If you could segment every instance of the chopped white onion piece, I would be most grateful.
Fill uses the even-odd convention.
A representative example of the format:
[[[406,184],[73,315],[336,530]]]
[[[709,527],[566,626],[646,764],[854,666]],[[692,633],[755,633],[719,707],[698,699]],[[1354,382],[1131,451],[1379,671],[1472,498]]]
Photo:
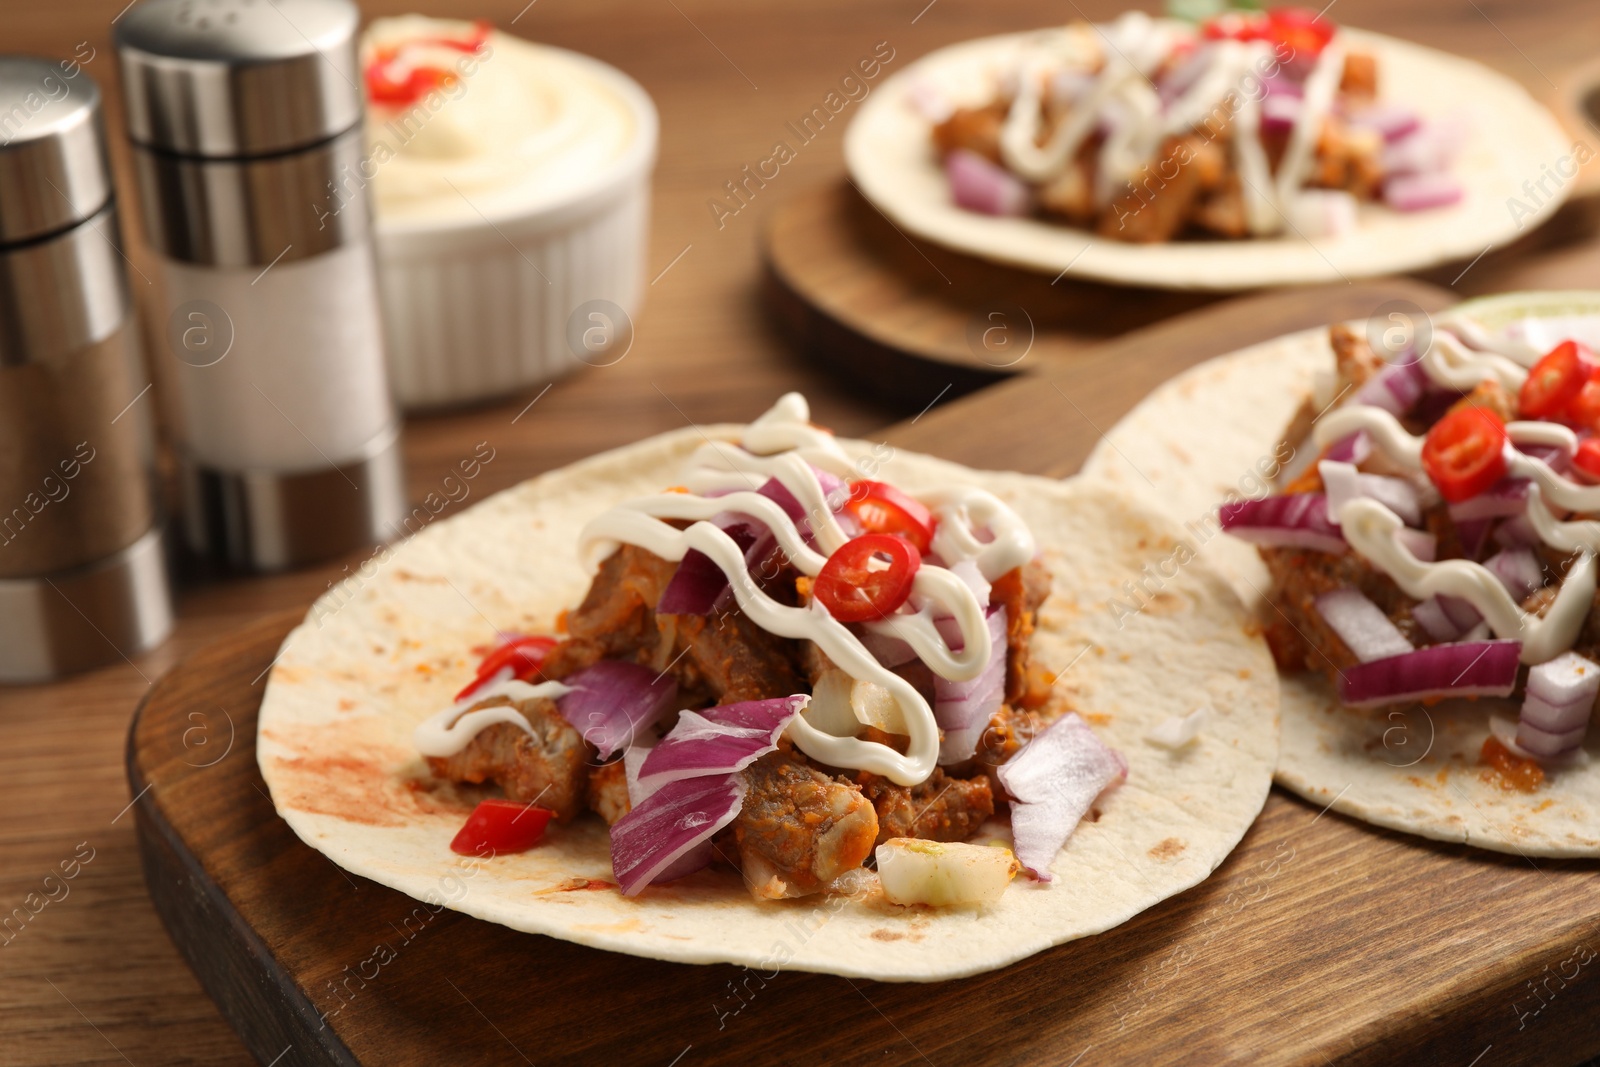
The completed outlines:
[[[1184,716],[1169,716],[1150,731],[1145,740],[1158,746],[1176,750],[1189,744],[1197,738],[1202,728],[1208,723],[1213,711],[1209,704],[1204,704]]]
[[[1590,761],[1587,753],[1582,747],[1573,748],[1555,757],[1543,757],[1524,748],[1517,742],[1518,724],[1500,716],[1490,716],[1489,726],[1491,734],[1515,756],[1536,761],[1547,767],[1563,768],[1587,765]]]
[[[1022,867],[1009,848],[957,842],[938,842],[907,838],[892,838],[877,847],[875,852],[879,879],[886,899],[900,905],[921,904],[939,906],[988,903],[998,899]]]
[[[1357,589],[1341,588],[1321,595],[1315,599],[1315,608],[1330,628],[1362,662],[1370,662],[1415,651],[1413,647],[1376,604]]]

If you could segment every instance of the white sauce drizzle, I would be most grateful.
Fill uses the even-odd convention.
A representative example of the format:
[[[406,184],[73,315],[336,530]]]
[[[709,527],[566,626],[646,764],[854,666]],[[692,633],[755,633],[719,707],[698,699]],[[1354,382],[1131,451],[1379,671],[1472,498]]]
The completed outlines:
[[[1101,207],[1113,200],[1119,188],[1152,163],[1164,138],[1195,129],[1221,108],[1233,113],[1233,149],[1250,232],[1260,235],[1282,231],[1286,226],[1287,206],[1308,180],[1323,122],[1333,108],[1343,72],[1344,50],[1336,38],[1324,48],[1307,80],[1282,162],[1275,180],[1260,138],[1261,96],[1244,90],[1247,76],[1264,72],[1273,62],[1273,49],[1265,42],[1222,41],[1202,44],[1201,62],[1210,61],[1187,89],[1164,108],[1151,76],[1193,30],[1131,10],[1108,25],[1091,28],[1103,39],[1103,47],[1078,26],[1032,37],[1017,59],[1017,88],[999,135],[1001,154],[1007,168],[1031,182],[1046,183],[1062,174],[1103,119],[1111,129],[1099,153],[1093,187]],[[1045,119],[1042,99],[1049,83],[1062,67],[1091,79],[1087,90],[1075,96],[1043,145],[1038,144]]]
[[[481,730],[498,723],[507,723],[515,726],[532,736],[533,732],[526,719],[514,704],[467,710],[490,699],[504,697],[516,702],[540,698],[556,699],[572,691],[571,687],[555,681],[532,684],[516,679],[507,679],[492,684],[423,721],[413,731],[413,742],[423,756],[443,758],[459,754]]]
[[[1560,521],[1551,510],[1551,504],[1570,512],[1600,512],[1600,485],[1582,485],[1558,474],[1544,460],[1517,450],[1512,444],[1558,447],[1570,455],[1578,445],[1577,434],[1563,425],[1539,421],[1513,421],[1506,426],[1509,442],[1504,451],[1508,476],[1532,481],[1524,514],[1545,545],[1578,555],[1543,617],[1524,611],[1493,572],[1477,562],[1461,559],[1430,563],[1419,560],[1401,544],[1403,522],[1390,509],[1371,499],[1349,500],[1332,519],[1355,551],[1393,579],[1408,595],[1422,600],[1435,595],[1455,596],[1474,605],[1497,637],[1522,640],[1522,663],[1540,664],[1570,649],[1592,609],[1597,585],[1596,556],[1600,554],[1600,521]],[[1353,402],[1320,418],[1313,437],[1320,449],[1354,432],[1363,431],[1388,460],[1422,479],[1422,437],[1412,436],[1393,414],[1373,406]],[[1421,362],[1436,383],[1467,391],[1487,377],[1515,390],[1527,373],[1507,356],[1465,348],[1455,337],[1440,331]]]
[[[847,541],[812,465],[842,475],[854,473],[852,463],[829,432],[811,426],[804,397],[791,393],[745,429],[739,445],[708,443],[695,451],[686,481],[692,493],[666,493],[627,502],[592,519],[582,534],[582,549],[592,566],[626,542],[676,562],[692,549],[707,555],[726,575],[741,610],[760,627],[780,637],[811,640],[850,678],[877,684],[890,692],[908,727],[910,744],[904,755],[885,745],[824,733],[801,715],[794,719],[786,732],[802,751],[829,765],[872,771],[907,786],[925,781],[936,765],[940,740],[932,709],[911,684],[879,663],[852,632],[815,602],[803,609],[782,604],[766,595],[749,576],[743,553],[730,536],[707,520],[726,511],[749,515],[769,525],[787,559],[802,573],[815,578],[830,555]],[[947,568],[925,564],[914,578],[908,611],[864,625],[870,631],[906,641],[932,670],[949,680],[968,680],[981,674],[992,652],[985,612],[971,586]],[[987,582],[1032,559],[1036,544],[1022,519],[989,492],[974,488],[949,488],[922,495],[939,522],[932,549],[947,566],[971,559]],[[798,524],[776,502],[754,491],[768,478],[778,479],[800,503],[816,547],[808,546]],[[953,616],[961,636],[961,649],[954,652],[933,621]],[[693,524],[681,531],[663,520],[690,520]],[[724,496],[708,497],[694,494],[729,490]]]

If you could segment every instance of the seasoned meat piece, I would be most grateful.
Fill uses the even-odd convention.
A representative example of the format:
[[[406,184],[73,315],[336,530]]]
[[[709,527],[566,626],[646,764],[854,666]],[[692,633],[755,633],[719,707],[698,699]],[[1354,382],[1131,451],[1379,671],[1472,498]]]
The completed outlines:
[[[1382,138],[1374,131],[1351,128],[1334,116],[1325,120],[1319,135],[1314,162],[1307,183],[1315,187],[1348,191],[1359,198],[1367,199],[1375,196],[1383,177],[1381,158]]]
[[[1384,361],[1372,348],[1366,337],[1341,322],[1330,327],[1329,340],[1334,352],[1338,379],[1338,396],[1360,388],[1384,366]]]
[[[764,630],[738,610],[710,616],[660,615],[656,621],[663,637],[661,661],[649,664],[659,670],[671,670],[684,686],[709,692],[715,702],[721,704],[786,696],[807,691],[794,662],[799,653],[799,643]]]
[[[1484,379],[1469,393],[1451,405],[1449,411],[1472,407],[1482,408],[1496,415],[1504,422],[1513,421],[1516,417],[1517,400],[1495,379]]]
[[[1006,678],[1006,700],[1019,701],[1028,688],[1031,637],[1034,630],[1037,611],[1049,594],[1052,580],[1049,571],[1040,560],[1035,559],[999,577],[991,588],[991,602],[1005,607],[1007,614],[1008,656]]]
[[[955,110],[946,121],[933,128],[933,140],[938,153],[942,156],[958,149],[964,149],[985,157],[997,164],[1001,163],[1000,132],[1010,107],[1009,101],[1002,101],[979,108],[964,108]]]
[[[877,814],[879,843],[898,836],[941,841],[959,841],[969,837],[994,811],[994,796],[990,780],[982,775],[969,779],[949,777],[937,767],[928,780],[913,787],[900,786],[885,778],[863,771],[858,777],[863,795],[871,800]]]
[[[510,799],[552,809],[560,821],[570,820],[583,808],[590,750],[576,730],[565,721],[552,700],[538,698],[514,703],[532,729],[532,735],[508,723],[495,723],[482,731],[458,754],[445,758],[430,757],[428,761],[434,774],[452,781],[474,783],[495,782]],[[504,697],[481,701],[479,708],[514,704]]]
[[[800,643],[773,635],[753,623],[736,607],[707,616],[658,615],[654,609],[678,565],[637,547],[624,545],[603,562],[582,604],[567,616],[570,639],[553,650],[542,671],[546,677],[559,679],[602,658],[632,660],[659,671],[670,671],[680,685],[680,702],[686,706],[785,696],[805,690],[796,666]]]
[[[619,759],[594,769],[588,778],[587,801],[589,808],[600,815],[608,825],[613,825],[631,810],[623,761]]]
[[[603,658],[641,661],[650,657],[660,642],[653,609],[676,569],[676,564],[635,546],[623,545],[605,559],[601,564],[582,603],[567,615],[569,641],[555,649],[546,661],[545,676],[557,679]]]
[[[1100,235],[1134,243],[1153,243],[1171,240],[1183,229],[1202,193],[1219,179],[1219,173],[1211,169],[1217,165],[1217,146],[1196,135],[1170,138],[1163,144],[1156,163],[1146,169],[1135,182],[1135,188],[1115,198],[1101,218],[1096,230]]]
[[[879,833],[875,808],[854,784],[833,778],[781,751],[764,756],[744,772],[748,790],[732,828],[746,884],[758,898],[774,899],[816,892],[844,872],[860,866],[873,849]]]
[[[1236,173],[1230,173],[1208,194],[1197,205],[1193,221],[1196,225],[1216,235],[1229,238],[1241,238],[1248,235],[1248,223],[1241,183]]]
[[[1358,97],[1375,98],[1377,93],[1377,60],[1371,53],[1352,51],[1346,54],[1340,85],[1341,92]]]
[[[1340,670],[1357,662],[1357,658],[1323,620],[1314,603],[1319,595],[1342,587],[1355,587],[1375,602],[1414,646],[1434,643],[1413,619],[1411,610],[1417,602],[1402,592],[1392,579],[1353,553],[1335,555],[1293,548],[1261,548],[1260,553],[1272,576],[1274,616],[1289,628],[1269,634],[1269,646],[1286,657],[1279,660],[1280,668],[1291,669],[1297,660],[1303,660],[1306,669],[1323,670],[1337,686]]]
[[[1094,196],[1094,171],[1091,161],[1080,158],[1069,163],[1062,173],[1040,187],[1037,193],[1038,203],[1045,212],[1059,216],[1071,223],[1085,226],[1094,221],[1097,214]]]

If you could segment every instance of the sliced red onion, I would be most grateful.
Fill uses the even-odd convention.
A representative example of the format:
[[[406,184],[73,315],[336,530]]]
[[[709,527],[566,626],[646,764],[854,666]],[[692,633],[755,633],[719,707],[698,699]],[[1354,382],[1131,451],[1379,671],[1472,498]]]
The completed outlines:
[[[802,695],[724,705],[698,711],[683,711],[673,729],[653,748],[639,769],[640,786],[661,789],[665,784],[684,779],[738,772],[777,747],[777,738],[810,698]]]
[[[719,601],[730,588],[727,577],[711,558],[696,550],[690,550],[684,556],[658,601],[656,611],[664,614],[709,615],[714,612]],[[767,531],[764,525],[731,513],[723,513],[709,521],[729,535],[743,552],[749,552]]]
[[[1260,106],[1260,130],[1265,135],[1283,135],[1291,132],[1303,107],[1301,96],[1284,93],[1269,93],[1262,98]]]
[[[1535,444],[1527,443],[1520,444],[1512,443],[1515,449],[1550,466],[1556,473],[1564,473],[1570,465],[1571,455],[1568,450],[1558,445]]]
[[[1051,881],[1050,866],[1092,803],[1107,787],[1126,778],[1129,767],[1119,753],[1103,744],[1078,714],[1069,712],[1038,736],[998,769],[998,778],[1012,800],[1011,817],[1016,856],[1041,881]]]
[[[865,647],[884,667],[892,669],[917,659],[917,655],[909,643],[901,639],[862,629],[857,635]]]
[[[1437,599],[1441,607],[1453,623],[1462,631],[1468,630],[1482,623],[1483,616],[1471,602],[1462,598],[1441,595]]]
[[[659,787],[609,829],[613,871],[625,896],[635,896],[651,883],[681,877],[710,863],[710,839],[735,818],[741,807],[746,787],[740,775],[722,774],[670,782]]]
[[[962,559],[947,568],[972,590],[981,608],[987,609],[990,603],[991,585],[984,577],[976,562],[970,559]]]
[[[1395,362],[1384,367],[1361,387],[1354,396],[1355,402],[1380,408],[1398,417],[1408,414],[1422,397],[1429,383],[1429,377],[1419,361]]]
[[[1383,198],[1386,204],[1397,211],[1408,212],[1427,210],[1457,204],[1464,198],[1465,192],[1461,184],[1448,174],[1435,173],[1397,175],[1386,180],[1383,186]]]
[[[1511,517],[1496,526],[1493,537],[1496,543],[1508,548],[1533,546],[1541,543],[1541,537],[1525,514]]]
[[[1006,613],[1002,606],[989,613],[986,619],[991,640],[990,658],[983,672],[969,681],[952,681],[934,675],[934,713],[938,725],[943,732],[938,763],[947,765],[965,762],[974,756],[978,742],[1003,701],[1008,647]]]
[[[947,156],[945,166],[954,202],[964,209],[995,216],[1018,216],[1028,214],[1031,198],[1027,187],[1010,173],[983,157],[964,149],[958,149]]]
[[[1315,601],[1316,610],[1327,624],[1363,663],[1402,655],[1411,651],[1413,646],[1375,603],[1356,588],[1342,588],[1319,595]]]
[[[1221,528],[1242,540],[1259,545],[1304,547],[1335,554],[1345,551],[1347,547],[1340,530],[1329,518],[1326,495],[1319,493],[1302,493],[1224,503],[1219,510]]]
[[[1346,668],[1341,675],[1340,696],[1343,703],[1356,708],[1440,697],[1508,696],[1516,686],[1521,642],[1513,640],[1488,640],[1437,645]]]
[[[639,770],[658,739],[651,735],[645,734],[640,737],[638,742],[626,749],[623,755],[624,775],[631,807],[637,807],[642,801],[657,790],[639,784]]]
[[[1303,98],[1305,88],[1303,79],[1295,79],[1280,73],[1262,78],[1262,84],[1265,96],[1288,96],[1298,98]]]
[[[1348,502],[1358,498],[1373,499],[1395,513],[1409,526],[1421,525],[1422,515],[1419,495],[1415,486],[1401,478],[1361,473],[1354,465],[1330,460],[1323,460],[1317,466],[1325,488],[1327,512],[1331,518],[1337,517]]]
[[[1584,740],[1587,730],[1587,723],[1566,731],[1554,732],[1544,730],[1526,721],[1519,721],[1515,737],[1518,746],[1537,757],[1544,758],[1556,757],[1580,747]]]
[[[1387,142],[1394,142],[1417,131],[1421,125],[1420,116],[1413,110],[1400,104],[1380,102],[1352,111],[1348,116],[1348,122],[1352,127],[1371,130],[1378,133]]]
[[[1468,134],[1466,123],[1455,119],[1444,119],[1423,123],[1413,132],[1385,145],[1380,156],[1380,165],[1386,175],[1431,175],[1443,177],[1464,144]]]
[[[1396,540],[1419,561],[1434,562],[1437,556],[1437,538],[1434,534],[1421,530],[1403,527],[1396,531]]]
[[[1568,705],[1582,701],[1592,705],[1600,691],[1600,665],[1571,651],[1530,668],[1527,683],[1527,693],[1540,697],[1554,705]]]
[[[1503,584],[1514,600],[1521,602],[1530,594],[1544,584],[1543,575],[1538,559],[1530,547],[1504,549],[1483,563]]]
[[[1327,449],[1324,459],[1358,465],[1371,455],[1371,440],[1365,431],[1357,431],[1340,439]]]
[[[1488,541],[1494,522],[1493,518],[1483,518],[1456,522],[1456,532],[1466,558],[1475,559],[1481,554]]]
[[[1587,726],[1593,711],[1593,698],[1581,699],[1567,705],[1555,705],[1534,693],[1528,693],[1521,708],[1520,723],[1552,733],[1562,733]]]
[[[1506,478],[1473,497],[1448,505],[1450,517],[1458,523],[1480,519],[1510,516],[1520,514],[1526,511],[1529,482],[1525,479]]]
[[[678,685],[672,677],[634,663],[619,661],[601,661],[562,680],[572,690],[556,700],[563,717],[597,750],[600,761],[606,761],[632,744],[635,738],[647,732],[671,706],[677,695]]]
[[[1460,637],[1463,631],[1451,619],[1442,606],[1438,597],[1432,597],[1413,606],[1412,617],[1435,642],[1443,643],[1453,641]]]

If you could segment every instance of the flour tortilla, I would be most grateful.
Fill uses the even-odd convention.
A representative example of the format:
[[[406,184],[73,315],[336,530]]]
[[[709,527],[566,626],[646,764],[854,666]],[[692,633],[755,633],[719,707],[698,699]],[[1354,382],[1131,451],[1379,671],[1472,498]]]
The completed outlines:
[[[627,900],[614,888],[605,825],[593,816],[552,830],[544,844],[527,853],[475,865],[447,848],[472,803],[469,794],[433,784],[409,740],[414,724],[448,704],[496,629],[550,632],[560,611],[579,602],[589,583],[576,549],[583,523],[615,503],[675,484],[703,432],[688,428],[605,454],[523,484],[424,531],[326,596],[286,641],[260,711],[257,757],[276,807],[300,838],[352,873],[489,921],[604,949],[672,961],[791,968],[883,980],[936,981],[994,969],[1062,942],[1101,932],[1205,878],[1237,843],[1264,803],[1277,753],[1277,692],[1271,659],[1249,615],[1224,581],[1200,563],[1182,567],[1165,583],[1151,609],[1117,623],[1107,603],[1148,563],[1159,565],[1173,554],[1175,530],[1118,491],[1005,473],[977,472],[917,454],[894,453],[876,474],[910,490],[978,484],[1006,499],[1031,524],[1054,578],[1054,592],[1042,609],[1032,650],[1039,663],[1063,672],[1055,688],[1131,766],[1128,781],[1099,802],[1100,818],[1081,824],[1053,866],[1056,881],[1046,888],[1020,880],[987,910],[899,908],[873,896],[755,902],[730,869],[709,869]],[[1155,725],[1204,703],[1215,710],[1197,741],[1176,754],[1144,740]],[[853,456],[883,455],[891,449],[846,441]],[[994,822],[978,838],[1006,840],[1004,825]],[[733,440],[737,426],[705,429],[711,437]]]
[[[1325,675],[1298,674],[1282,677],[1282,751],[1276,781],[1309,800],[1368,822],[1430,838],[1527,856],[1600,856],[1600,763],[1548,772],[1546,785],[1534,794],[1507,792],[1483,778],[1477,759],[1493,713],[1515,723],[1518,707],[1510,700],[1455,701],[1397,711],[1357,711],[1341,707]],[[1311,391],[1314,372],[1334,367],[1325,327],[1290,335],[1209,361],[1162,385],[1115,426],[1087,461],[1082,475],[1141,494],[1183,524],[1200,557],[1225,575],[1244,601],[1264,613],[1271,580],[1253,546],[1217,532],[1215,510],[1226,494],[1260,495],[1261,462],[1273,456],[1282,430]],[[1600,292],[1511,293],[1458,306],[1493,330],[1526,318],[1600,315]],[[1591,760],[1600,759],[1600,729],[1591,729],[1585,747]]]
[[[1520,85],[1478,63],[1390,37],[1347,28],[1341,31],[1351,45],[1377,55],[1382,99],[1410,106],[1431,120],[1458,114],[1470,119],[1473,132],[1451,171],[1467,192],[1458,206],[1414,213],[1398,213],[1376,204],[1361,205],[1358,229],[1344,237],[1313,240],[1294,234],[1266,239],[1193,241],[1140,245],[1097,237],[1084,230],[1031,218],[995,218],[956,208],[931,144],[930,125],[910,103],[913,93],[930,88],[958,105],[971,106],[992,100],[998,76],[1029,33],[975,39],[934,51],[885,81],[864,104],[846,133],[845,156],[852,178],[862,194],[907,232],[968,254],[1054,275],[1070,269],[1072,277],[1168,289],[1233,291],[1269,285],[1328,282],[1409,271],[1471,257],[1537,226],[1563,202],[1572,182],[1531,198],[1522,185],[1547,178],[1545,169],[1573,156],[1574,145],[1553,116]]]

